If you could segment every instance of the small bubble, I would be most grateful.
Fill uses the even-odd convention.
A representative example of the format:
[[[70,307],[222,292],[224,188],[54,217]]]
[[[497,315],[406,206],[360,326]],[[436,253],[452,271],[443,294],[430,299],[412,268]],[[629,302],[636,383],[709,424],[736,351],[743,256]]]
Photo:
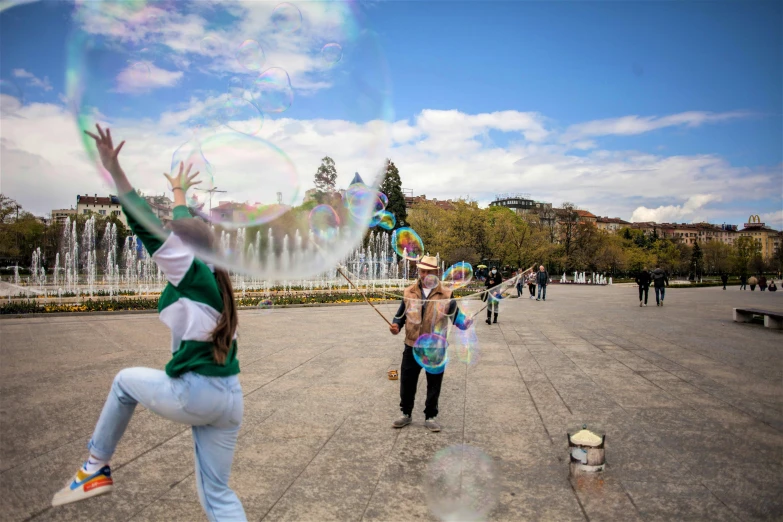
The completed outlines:
[[[213,36],[207,36],[200,41],[200,47],[203,53],[209,55],[214,55],[219,54],[222,48],[222,42],[217,37]]]
[[[257,41],[248,39],[244,41],[239,47],[236,54],[236,58],[240,65],[249,70],[260,70],[265,60],[265,53]]]
[[[322,49],[321,53],[323,58],[328,64],[333,65],[337,63],[341,60],[343,51],[341,46],[336,43],[330,43],[325,45]]]
[[[254,83],[252,92],[253,98],[260,110],[269,113],[277,113],[286,111],[291,106],[293,99],[293,90],[290,83],[290,79],[287,72],[280,68],[270,68],[260,75]]]
[[[271,16],[272,22],[279,31],[288,33],[296,31],[301,27],[302,19],[301,13],[297,7],[289,3],[280,3],[274,10]]]

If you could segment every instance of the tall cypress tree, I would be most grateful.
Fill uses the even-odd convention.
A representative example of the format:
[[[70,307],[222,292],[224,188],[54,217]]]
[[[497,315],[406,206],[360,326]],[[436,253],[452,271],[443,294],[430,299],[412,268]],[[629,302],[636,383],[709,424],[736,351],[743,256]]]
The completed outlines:
[[[397,224],[395,228],[406,226],[407,212],[404,197],[402,191],[401,180],[398,169],[390,159],[387,159],[385,174],[380,189],[388,198],[388,204],[386,210],[394,214]]]
[[[335,191],[336,180],[337,176],[334,160],[327,156],[322,158],[322,162],[315,174],[314,179],[315,188],[320,192],[325,193],[330,193]]]

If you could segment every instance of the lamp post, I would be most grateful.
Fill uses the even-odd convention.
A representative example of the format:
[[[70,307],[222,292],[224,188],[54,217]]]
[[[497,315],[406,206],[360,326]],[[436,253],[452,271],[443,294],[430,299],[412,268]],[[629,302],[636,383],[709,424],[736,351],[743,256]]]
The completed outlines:
[[[210,189],[200,189],[196,188],[195,190],[201,191],[204,192],[209,193],[209,215],[211,219],[212,202],[212,198],[214,193],[225,193],[228,191],[222,190],[218,190],[218,187],[214,187]]]

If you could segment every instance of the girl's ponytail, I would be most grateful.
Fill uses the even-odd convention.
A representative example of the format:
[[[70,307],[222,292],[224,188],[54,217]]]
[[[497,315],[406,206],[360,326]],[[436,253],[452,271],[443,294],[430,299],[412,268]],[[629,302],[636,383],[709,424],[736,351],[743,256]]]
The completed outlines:
[[[223,310],[218,320],[215,330],[212,332],[214,345],[213,354],[214,359],[217,364],[225,364],[227,356],[230,350],[237,327],[238,323],[237,309],[235,304],[232,284],[228,272],[224,269],[215,267],[215,274],[216,279],[223,301]]]

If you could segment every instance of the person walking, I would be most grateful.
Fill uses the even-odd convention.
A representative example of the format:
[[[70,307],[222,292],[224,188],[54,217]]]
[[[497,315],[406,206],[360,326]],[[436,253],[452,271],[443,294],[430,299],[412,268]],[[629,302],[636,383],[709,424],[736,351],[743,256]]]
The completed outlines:
[[[746,290],[748,279],[747,274],[743,273],[740,276],[740,289],[742,290]]]
[[[774,280],[770,281],[768,289],[769,292],[775,292],[777,291],[777,287]]]
[[[144,199],[137,195],[119,164],[118,155],[125,142],[114,148],[110,132],[96,125],[98,135],[87,132],[95,141],[102,164],[112,177],[119,192],[129,226],[156,262],[168,282],[159,299],[160,318],[172,331],[171,349],[173,354],[164,371],[147,368],[126,368],[116,375],[88,446],[89,456],[70,482],[53,496],[52,505],[59,506],[113,491],[114,484],[109,464],[138,404],[158,415],[181,424],[190,425],[194,444],[195,476],[199,500],[209,521],[247,520],[241,501],[228,485],[237,437],[243,417],[243,394],[238,378],[239,368],[236,339],[237,315],[230,278],[227,270],[211,267],[194,256],[194,248],[206,251],[219,248],[219,242],[206,222],[191,218],[186,203],[186,190],[199,182],[182,163],[177,176],[165,175],[171,183],[174,199],[174,219],[164,229]],[[163,229],[166,234],[165,241],[159,234]]]
[[[755,276],[751,276],[748,280],[748,284],[750,287],[751,291],[755,291],[755,288],[758,282],[757,278]]]
[[[518,298],[522,297],[524,293],[523,288],[524,280],[524,276],[521,275],[521,271],[517,271],[514,275],[517,279],[516,283],[517,295]]]
[[[529,298],[531,299],[535,298],[536,288],[536,282],[537,272],[533,271],[527,278],[528,289],[530,296]]]
[[[726,290],[726,286],[728,281],[728,274],[726,274],[725,272],[721,274],[721,279],[723,286],[723,290]]]
[[[767,279],[762,273],[758,279],[758,281],[759,287],[762,292],[766,290],[767,288]]]
[[[635,279],[638,286],[639,292],[639,307],[647,306],[648,297],[650,284],[652,279],[651,275],[646,266],[639,272],[638,272]]]
[[[660,267],[656,267],[652,274],[654,286],[656,301],[656,306],[663,306],[664,302],[665,291],[665,287],[669,283],[667,274]]]
[[[498,323],[500,291],[499,285],[502,283],[502,277],[496,267],[493,267],[490,271],[485,282],[485,286],[486,288],[484,296],[487,303],[487,315],[486,324]],[[494,321],[492,321],[492,315],[494,312]]]
[[[413,355],[417,341],[423,334],[434,334],[443,337],[443,350],[447,350],[446,341],[449,318],[461,330],[468,330],[473,324],[472,318],[463,314],[452,297],[452,291],[442,286],[439,280],[433,287],[432,281],[436,276],[438,269],[437,258],[430,256],[423,256],[417,264],[418,278],[416,282],[405,289],[402,301],[390,328],[392,335],[398,335],[403,327],[405,328],[404,348],[400,374],[400,408],[403,415],[392,423],[393,428],[400,428],[411,424],[417,386],[422,367]],[[425,406],[425,425],[431,432],[438,432],[442,429],[436,419],[438,412],[438,403],[444,372],[434,373],[426,372],[427,390]]]
[[[536,280],[538,288],[538,294],[537,301],[543,300],[544,302],[546,299],[546,287],[548,283],[549,278],[549,274],[545,269],[543,265],[541,265],[536,275]]]

